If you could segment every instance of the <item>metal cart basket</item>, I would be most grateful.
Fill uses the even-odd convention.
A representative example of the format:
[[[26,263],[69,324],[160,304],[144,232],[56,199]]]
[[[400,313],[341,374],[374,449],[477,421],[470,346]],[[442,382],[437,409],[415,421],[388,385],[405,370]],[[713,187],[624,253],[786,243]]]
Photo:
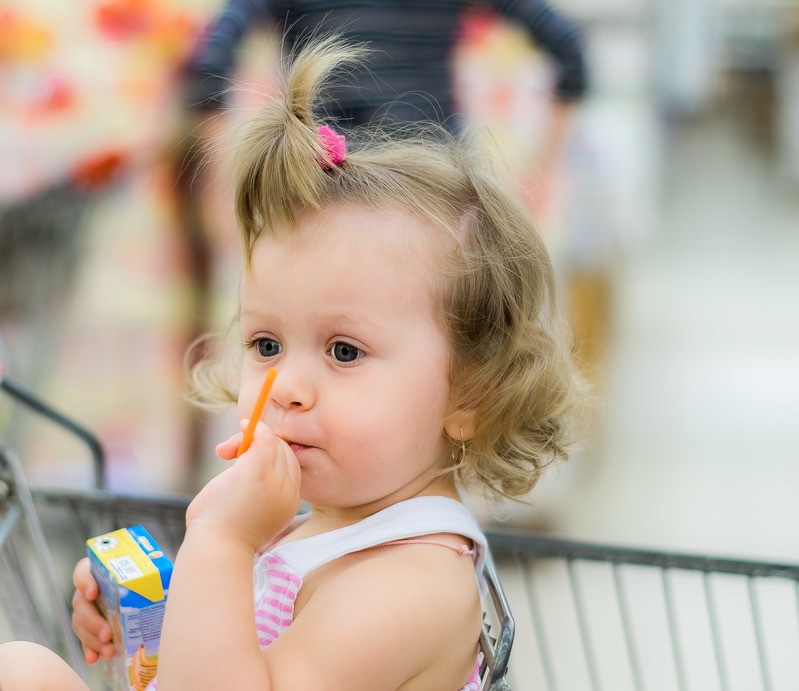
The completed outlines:
[[[488,539],[516,622],[516,640],[508,678],[514,689],[536,691],[791,691],[799,690],[799,564],[779,564],[587,543],[508,531],[488,532]]]

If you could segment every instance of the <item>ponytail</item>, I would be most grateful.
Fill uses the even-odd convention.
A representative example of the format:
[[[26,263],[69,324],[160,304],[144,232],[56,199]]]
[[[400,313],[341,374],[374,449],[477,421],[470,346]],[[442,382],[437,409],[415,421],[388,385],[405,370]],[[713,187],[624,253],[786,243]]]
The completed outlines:
[[[331,36],[314,42],[300,50],[292,60],[285,76],[282,94],[269,103],[246,126],[232,152],[237,165],[234,174],[236,196],[236,214],[248,255],[261,233],[277,226],[292,225],[300,211],[307,208],[318,208],[329,198],[331,178],[339,174],[337,167],[325,165],[329,155],[317,132],[319,124],[314,119],[314,108],[321,99],[323,88],[335,71],[360,61],[367,52],[366,47],[349,45],[339,37]]]

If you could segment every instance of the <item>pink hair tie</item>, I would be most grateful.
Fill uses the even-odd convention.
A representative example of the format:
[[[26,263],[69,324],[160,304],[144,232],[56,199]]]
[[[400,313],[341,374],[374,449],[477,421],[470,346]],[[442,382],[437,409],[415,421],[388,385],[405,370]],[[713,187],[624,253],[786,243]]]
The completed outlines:
[[[317,128],[318,141],[327,154],[327,160],[323,162],[323,168],[329,168],[341,164],[346,158],[346,137],[337,133],[330,127],[326,125],[322,125]]]

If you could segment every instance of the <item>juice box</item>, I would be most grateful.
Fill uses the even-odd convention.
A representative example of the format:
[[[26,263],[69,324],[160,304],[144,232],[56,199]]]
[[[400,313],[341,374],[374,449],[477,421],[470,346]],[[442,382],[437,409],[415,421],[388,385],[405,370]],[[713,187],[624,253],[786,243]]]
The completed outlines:
[[[106,663],[106,673],[109,682],[116,691],[143,691],[156,673],[161,630],[173,564],[143,526],[133,526],[88,539],[86,543],[93,575],[99,586],[98,606],[111,626],[116,651],[114,658]]]

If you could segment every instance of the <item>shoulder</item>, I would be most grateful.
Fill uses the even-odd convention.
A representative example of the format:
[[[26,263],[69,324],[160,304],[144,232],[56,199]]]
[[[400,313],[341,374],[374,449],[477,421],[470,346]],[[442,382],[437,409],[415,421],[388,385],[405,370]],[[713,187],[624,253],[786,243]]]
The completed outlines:
[[[476,643],[480,621],[480,601],[472,559],[442,546],[426,544],[381,545],[343,561],[341,569],[320,586],[317,594],[343,606],[346,602],[347,612],[364,626],[375,626],[373,619],[392,622],[393,635],[405,649],[440,653],[443,641],[451,641],[452,630],[465,632],[464,640],[473,637]]]
[[[345,556],[330,564],[330,568],[321,573],[315,594],[322,597],[328,594],[336,599],[396,599],[397,592],[403,594],[403,607],[407,610],[417,610],[416,614],[424,620],[431,604],[436,603],[437,610],[448,609],[456,619],[469,610],[469,604],[474,603],[479,610],[479,596],[472,559],[440,544],[408,543],[382,545]],[[464,537],[447,535],[428,536],[431,542],[446,542],[456,547],[464,543]]]
[[[319,648],[308,639],[336,640],[335,651],[353,651],[361,668],[379,665],[385,684],[388,677],[397,680],[397,688],[406,680],[418,675],[443,679],[448,675],[460,676],[474,665],[481,620],[480,602],[472,559],[439,545],[405,544],[381,546],[343,557],[322,568],[308,580],[308,588],[291,627],[275,644],[287,644],[296,637],[314,649]],[[317,661],[335,675],[335,659]],[[350,665],[357,662],[347,653]],[[450,685],[457,689],[458,678]]]

